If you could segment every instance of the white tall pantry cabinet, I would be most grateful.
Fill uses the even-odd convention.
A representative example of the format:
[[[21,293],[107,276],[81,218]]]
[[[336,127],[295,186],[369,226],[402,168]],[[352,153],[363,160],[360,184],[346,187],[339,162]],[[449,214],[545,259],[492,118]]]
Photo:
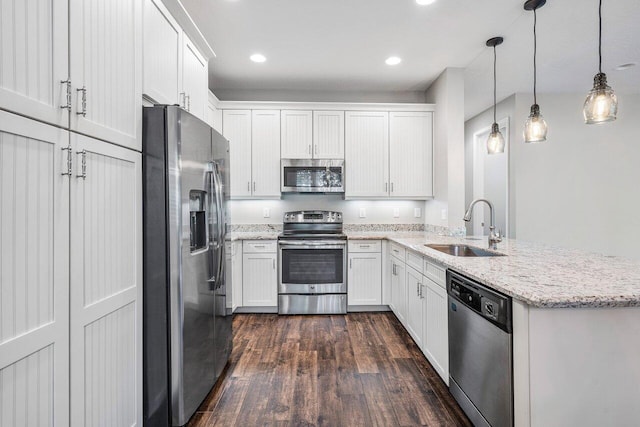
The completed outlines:
[[[0,426],[36,425],[81,426],[106,425],[142,425],[142,376],[141,305],[142,279],[141,178],[142,2],[135,0],[33,0],[27,1],[2,1],[0,11],[2,50],[0,57],[0,176],[0,256]]]

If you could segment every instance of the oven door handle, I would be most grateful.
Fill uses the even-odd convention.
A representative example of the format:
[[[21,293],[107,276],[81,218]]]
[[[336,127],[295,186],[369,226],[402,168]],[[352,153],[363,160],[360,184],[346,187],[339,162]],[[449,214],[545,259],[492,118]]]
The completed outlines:
[[[345,243],[332,241],[315,241],[317,242],[309,241],[302,242],[292,241],[279,241],[279,246],[289,246],[302,247],[300,246],[313,247],[325,246],[330,247],[338,247],[338,248],[347,246],[345,241]]]

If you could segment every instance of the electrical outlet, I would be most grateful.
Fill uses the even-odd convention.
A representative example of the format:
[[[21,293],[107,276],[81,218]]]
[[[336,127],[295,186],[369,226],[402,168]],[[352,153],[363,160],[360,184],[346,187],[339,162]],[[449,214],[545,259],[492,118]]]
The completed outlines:
[[[366,218],[366,208],[360,208],[359,213],[359,217],[362,218]]]
[[[448,215],[447,209],[442,209],[441,212],[441,220],[446,220]]]
[[[414,217],[416,218],[420,218],[421,216],[421,208],[414,208]]]
[[[393,217],[395,218],[399,218],[400,216],[400,212],[399,208],[393,208]]]
[[[266,218],[270,218],[270,208],[263,208],[263,217]]]

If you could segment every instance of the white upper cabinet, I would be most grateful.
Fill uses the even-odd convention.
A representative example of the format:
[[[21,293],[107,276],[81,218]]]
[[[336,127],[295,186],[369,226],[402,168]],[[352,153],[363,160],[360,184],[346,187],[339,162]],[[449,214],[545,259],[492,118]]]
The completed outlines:
[[[252,192],[251,181],[251,157],[252,147],[251,136],[252,132],[251,119],[252,114],[250,110],[223,110],[223,136],[229,140],[230,150],[231,177],[230,194],[232,198],[244,198],[251,197]]]
[[[313,111],[313,157],[317,159],[344,159],[345,125],[345,113],[342,111]]]
[[[67,86],[68,75],[68,0],[46,0],[16,1],[0,0],[0,108],[63,127],[68,127],[70,102],[67,102]]]
[[[178,94],[181,90],[182,73],[181,54],[181,43],[182,29],[163,4],[161,0],[145,0],[144,4],[143,37],[143,53],[144,57],[143,64],[144,71],[143,88],[143,93],[150,97],[155,103],[172,104],[179,104]]]
[[[312,141],[313,135],[313,122],[312,111],[294,110],[281,110],[281,157],[284,159],[311,159],[313,147]]]
[[[390,117],[390,138],[389,153],[390,196],[395,198],[416,199],[433,197],[432,138],[432,112],[391,112]]]
[[[141,114],[140,101],[142,93],[142,59],[141,12],[142,2],[138,0],[70,0],[70,70],[72,86],[72,95],[71,126],[72,130],[126,147],[141,150]]]
[[[252,149],[251,153],[252,161],[252,196],[257,197],[272,198],[281,196],[280,185],[280,139],[281,135],[280,128],[280,110],[253,110],[252,115],[251,137],[252,143]],[[244,156],[250,152],[245,152]]]
[[[389,148],[389,116],[387,112],[346,112],[345,123],[346,136],[345,141],[345,169],[346,177],[345,181],[346,190],[345,194],[346,198],[355,197],[387,197],[389,193],[389,164],[388,160]]]
[[[189,112],[204,121],[207,121],[208,87],[208,61],[201,55],[196,47],[187,36],[183,34],[183,51],[182,94],[182,106]]]

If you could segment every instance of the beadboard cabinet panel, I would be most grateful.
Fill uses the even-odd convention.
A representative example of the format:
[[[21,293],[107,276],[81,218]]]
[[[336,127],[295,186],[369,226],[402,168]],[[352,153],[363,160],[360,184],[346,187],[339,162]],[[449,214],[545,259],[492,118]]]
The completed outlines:
[[[182,50],[183,54],[182,85],[182,90],[186,97],[183,101],[187,111],[204,121],[207,121],[208,89],[208,62],[199,52],[196,47],[187,36],[183,34],[183,46]]]
[[[382,305],[382,299],[381,253],[364,253],[349,253],[348,258],[348,305]]]
[[[387,112],[346,112],[345,122],[345,157],[346,187],[345,198],[388,197],[389,175],[389,132],[389,116]]]
[[[260,307],[269,306],[274,307],[278,305],[277,296],[277,253],[244,253],[242,265],[243,289],[242,295],[244,307]]]
[[[317,159],[344,159],[345,155],[344,149],[345,137],[345,115],[344,111],[313,111],[313,157]]]
[[[231,177],[230,194],[232,198],[245,198],[251,196],[251,160],[252,142],[251,137],[252,131],[251,114],[251,110],[223,110],[223,136],[229,140],[230,150]]]
[[[0,108],[63,127],[69,127],[69,110],[67,100],[67,81],[69,76],[68,67],[69,54],[68,47],[68,0],[0,0]]]
[[[163,4],[161,0],[145,0],[144,6],[143,37],[143,67],[144,71],[143,86],[143,92],[157,103],[170,104],[179,104],[178,95],[182,78],[181,54],[182,44],[181,38],[182,30]]]
[[[433,196],[432,137],[432,112],[391,112],[390,117],[390,142],[389,149],[390,197],[394,198],[413,199],[428,198]]]
[[[419,347],[423,348],[423,304],[421,292],[422,278],[423,278],[422,274],[407,265],[406,274],[406,285],[407,307],[407,330]]]
[[[141,311],[142,307],[141,154],[74,133],[70,139],[77,156],[76,167],[71,183],[71,245],[72,264],[70,309],[71,387],[71,414],[73,426],[114,425],[142,425],[142,346]]]
[[[296,110],[281,110],[281,157],[284,159],[311,159],[313,155],[313,148],[312,144],[313,136],[313,122],[312,111]]]
[[[448,335],[448,302],[446,289],[424,276],[423,277],[423,291],[424,297],[423,302],[424,318],[423,335],[423,351],[428,359],[434,367],[445,383],[449,383],[449,358]]]
[[[142,23],[141,15],[142,2],[138,0],[69,0],[70,8],[70,67],[73,97],[71,117],[71,130],[136,150],[141,150],[141,114],[140,101],[142,94]]]
[[[69,343],[68,339],[69,317],[68,312],[69,290],[69,183],[67,160],[69,133],[61,129],[5,112],[0,111],[0,269],[0,391],[0,426],[33,425],[67,425],[69,418]]]
[[[280,139],[281,135],[280,122],[280,110],[252,110],[251,132],[252,148],[251,152],[252,164],[251,168],[252,172],[252,195],[255,197],[276,198],[280,198],[281,194],[280,183]],[[246,151],[243,155],[248,155]]]

